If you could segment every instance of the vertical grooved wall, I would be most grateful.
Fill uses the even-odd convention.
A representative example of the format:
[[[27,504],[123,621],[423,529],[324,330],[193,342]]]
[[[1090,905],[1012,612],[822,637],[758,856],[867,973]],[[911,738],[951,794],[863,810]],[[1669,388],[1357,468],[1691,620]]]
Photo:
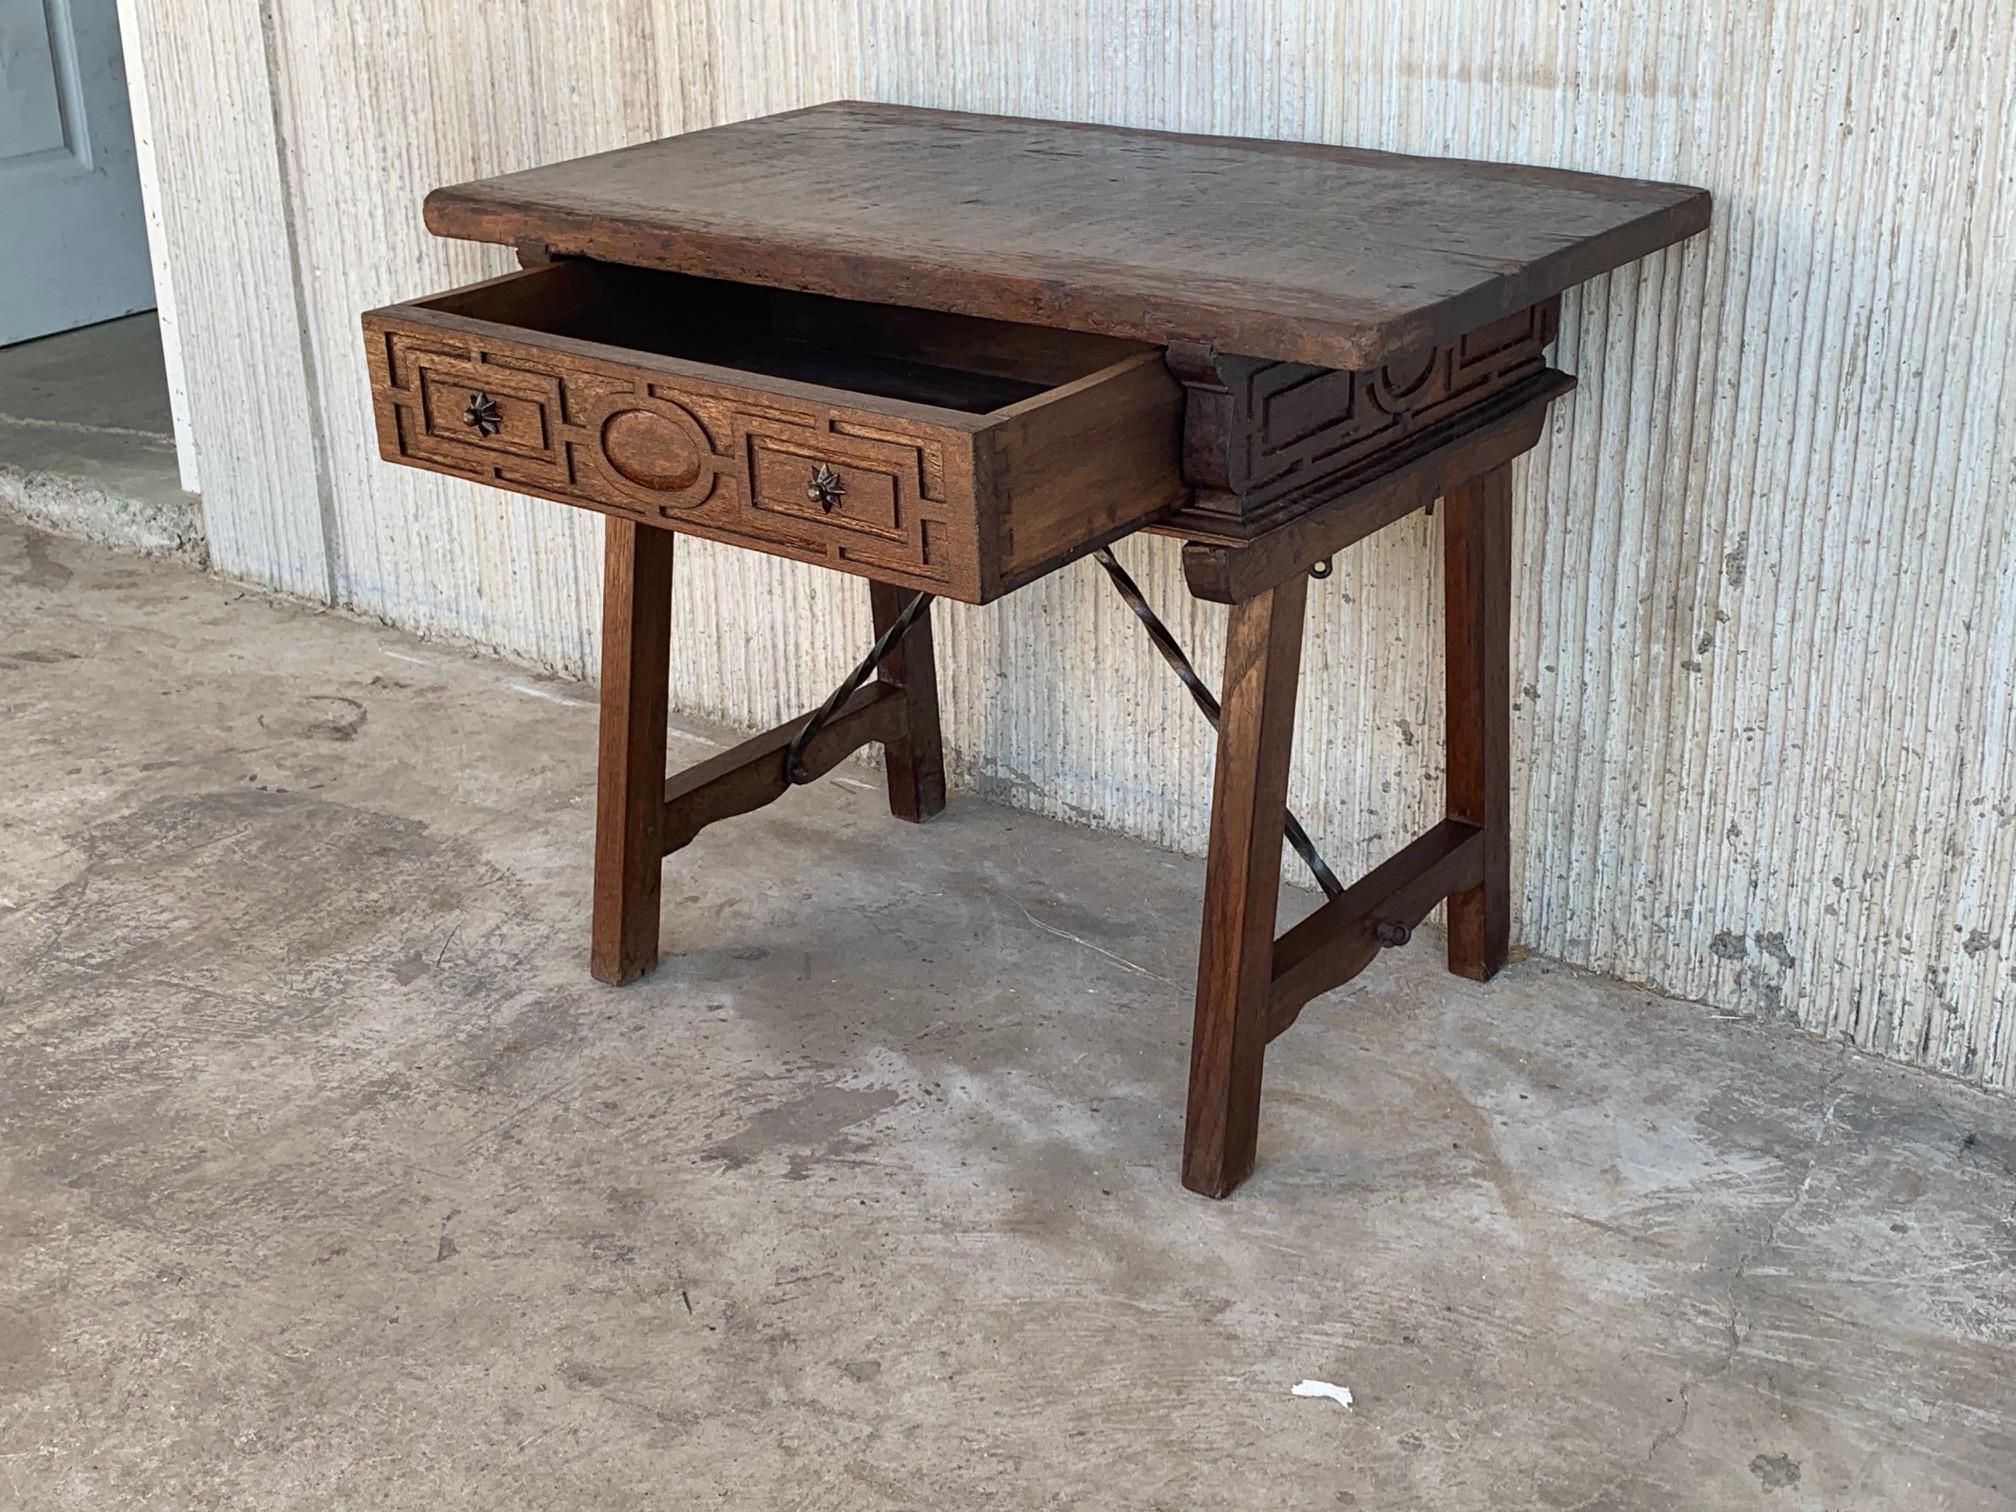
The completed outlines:
[[[507,253],[428,238],[418,208],[428,187],[839,96],[1543,163],[1709,185],[1719,201],[1714,232],[1569,297],[1556,360],[1583,379],[1518,477],[1515,658],[1517,935],[1529,949],[1729,1008],[1778,1015],[1898,1059],[2004,1088],[2016,1085],[2016,792],[2012,792],[2016,301],[2016,12],[2000,0],[1526,7],[1460,0],[1415,6],[1004,0],[585,0],[572,6],[265,0],[262,31],[164,0],[138,0],[212,551],[225,570],[584,675],[595,665],[600,529],[592,517],[377,462],[356,315],[366,308],[505,269]],[[1203,841],[1212,747],[1187,699],[1087,563],[984,610],[946,606],[939,637],[955,777],[986,796],[1195,851]],[[1440,798],[1439,521],[1417,516],[1349,553],[1312,595],[1293,801],[1339,870],[1363,869],[1433,821]],[[682,543],[675,611],[677,703],[753,727],[814,704],[869,637],[865,588],[851,580],[698,542]],[[1174,544],[1141,538],[1121,552],[1203,665],[1222,649],[1222,618],[1183,595]]]

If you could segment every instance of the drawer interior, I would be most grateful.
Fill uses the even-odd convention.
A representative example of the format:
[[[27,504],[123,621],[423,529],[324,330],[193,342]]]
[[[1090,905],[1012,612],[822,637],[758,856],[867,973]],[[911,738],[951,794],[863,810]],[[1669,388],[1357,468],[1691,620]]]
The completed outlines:
[[[1092,374],[1148,347],[1116,338],[824,296],[577,259],[567,259],[417,302],[416,307],[554,336],[973,414],[988,414]]]

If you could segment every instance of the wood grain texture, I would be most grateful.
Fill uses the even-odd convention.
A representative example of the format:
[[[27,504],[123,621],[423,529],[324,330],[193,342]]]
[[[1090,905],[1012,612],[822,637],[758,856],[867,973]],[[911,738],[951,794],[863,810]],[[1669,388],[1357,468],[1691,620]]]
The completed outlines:
[[[664,787],[661,853],[670,854],[684,848],[708,825],[756,810],[786,795],[793,786],[785,770],[786,753],[808,716],[800,715],[668,777]],[[864,744],[900,742],[908,723],[901,689],[877,682],[855,690],[800,753],[799,764],[810,778],[822,776]]]
[[[988,434],[985,468],[996,496],[1011,503],[1002,516],[1003,577],[1012,582],[1030,581],[1088,549],[1130,533],[1188,495],[1179,467],[1182,407],[1179,388],[1158,352],[1151,351],[1007,410]]]
[[[1339,368],[1376,369],[1390,358],[1462,335],[1702,230],[1709,216],[1706,190],[1511,165],[1431,159],[1319,144],[1251,141],[841,101],[434,191],[426,201],[428,227],[445,236],[511,244],[529,237],[563,253],[865,299],[874,299]]]
[[[1532,163],[1709,186],[1721,206],[1712,231],[1568,295],[1551,361],[1580,382],[1515,478],[1514,895],[1520,942],[1535,952],[1992,1087],[2016,1087],[2016,827],[2001,810],[2016,771],[2016,538],[2005,443],[2016,422],[2016,131],[2015,16],[2000,0],[1902,0],[1894,9],[1733,4],[1339,6],[1314,0],[1082,0],[1040,24],[1027,0],[608,0],[466,11],[381,0],[272,4],[275,101],[258,96],[260,35],[221,10],[142,0],[165,194],[209,526],[233,575],[324,597],[374,617],[576,677],[595,677],[603,532],[595,516],[379,460],[357,311],[510,268],[508,248],[431,237],[415,208],[431,188],[843,96]],[[1212,738],[1095,568],[1076,567],[986,610],[934,609],[950,783],[992,800],[1202,854]],[[1293,803],[1342,874],[1361,872],[1444,816],[1440,520],[1414,515],[1345,552],[1312,596]],[[865,594],[838,574],[693,540],[681,544],[673,696],[679,709],[755,731],[819,703],[871,633]],[[1225,611],[1189,601],[1175,541],[1124,542],[1126,564],[1203,666],[1222,655]],[[308,413],[320,415],[335,554],[323,574]],[[277,364],[269,334],[306,336],[317,386]],[[293,169],[285,202],[263,182],[277,130]]]
[[[1233,608],[1228,628],[1207,858],[1182,1169],[1183,1185],[1212,1198],[1228,1195],[1252,1171],[1256,1148],[1290,760],[1308,578],[1299,576]]]
[[[591,974],[608,984],[623,984],[651,970],[658,958],[665,803],[670,592],[676,537],[669,531],[611,517],[606,523],[606,558],[591,951]]]
[[[363,315],[380,455],[386,459],[982,604],[1154,518],[1186,495],[1179,468],[1180,391],[1156,351],[1127,343],[914,310],[885,325],[878,308],[576,261],[555,263]],[[833,480],[823,493],[808,486],[816,474]]]

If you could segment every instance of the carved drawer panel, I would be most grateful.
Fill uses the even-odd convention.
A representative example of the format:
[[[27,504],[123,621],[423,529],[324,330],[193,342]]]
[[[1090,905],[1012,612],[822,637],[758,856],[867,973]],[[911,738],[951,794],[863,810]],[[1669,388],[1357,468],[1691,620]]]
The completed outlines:
[[[1188,477],[1196,493],[1191,504],[1156,527],[1192,539],[1236,541],[1259,533],[1284,516],[1302,513],[1390,466],[1405,452],[1470,423],[1551,379],[1544,356],[1558,326],[1558,299],[1550,299],[1495,321],[1452,341],[1396,358],[1377,370],[1351,371],[1171,347],[1170,364],[1187,385]]]
[[[756,509],[822,522],[900,543],[905,537],[899,498],[908,483],[913,496],[918,492],[917,453],[899,454],[889,459],[845,455],[839,445],[765,437],[754,442],[751,457],[752,488]]]
[[[560,262],[364,317],[381,452],[388,459],[982,603],[1163,513],[1186,497],[1179,464],[1180,388],[1154,349],[1108,338],[839,301],[585,262]]]

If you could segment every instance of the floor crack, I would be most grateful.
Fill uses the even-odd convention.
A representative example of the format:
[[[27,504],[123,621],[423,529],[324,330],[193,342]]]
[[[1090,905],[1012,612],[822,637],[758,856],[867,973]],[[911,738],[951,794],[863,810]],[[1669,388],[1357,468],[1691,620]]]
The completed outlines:
[[[1731,1372],[1747,1336],[1742,1327],[1737,1293],[1751,1263],[1774,1248],[1783,1225],[1807,1198],[1835,1124],[1835,1112],[1848,1094],[1835,1091],[1852,1067],[1845,1065],[1822,1077],[1819,1093],[1822,1106],[1810,1154],[1796,1190],[1773,1214],[1760,1239],[1738,1255],[1725,1290],[1727,1347],[1719,1364],[1710,1369],[1685,1377],[1675,1395],[1680,1407],[1677,1422],[1655,1434],[1645,1453],[1647,1467],[1661,1452],[1682,1436],[1691,1422],[1691,1391]]]
[[[1017,899],[1012,899],[1030,923],[1040,930],[1070,941],[1131,971],[1174,988],[1176,983],[1085,938],[1036,918],[1029,908]]]

